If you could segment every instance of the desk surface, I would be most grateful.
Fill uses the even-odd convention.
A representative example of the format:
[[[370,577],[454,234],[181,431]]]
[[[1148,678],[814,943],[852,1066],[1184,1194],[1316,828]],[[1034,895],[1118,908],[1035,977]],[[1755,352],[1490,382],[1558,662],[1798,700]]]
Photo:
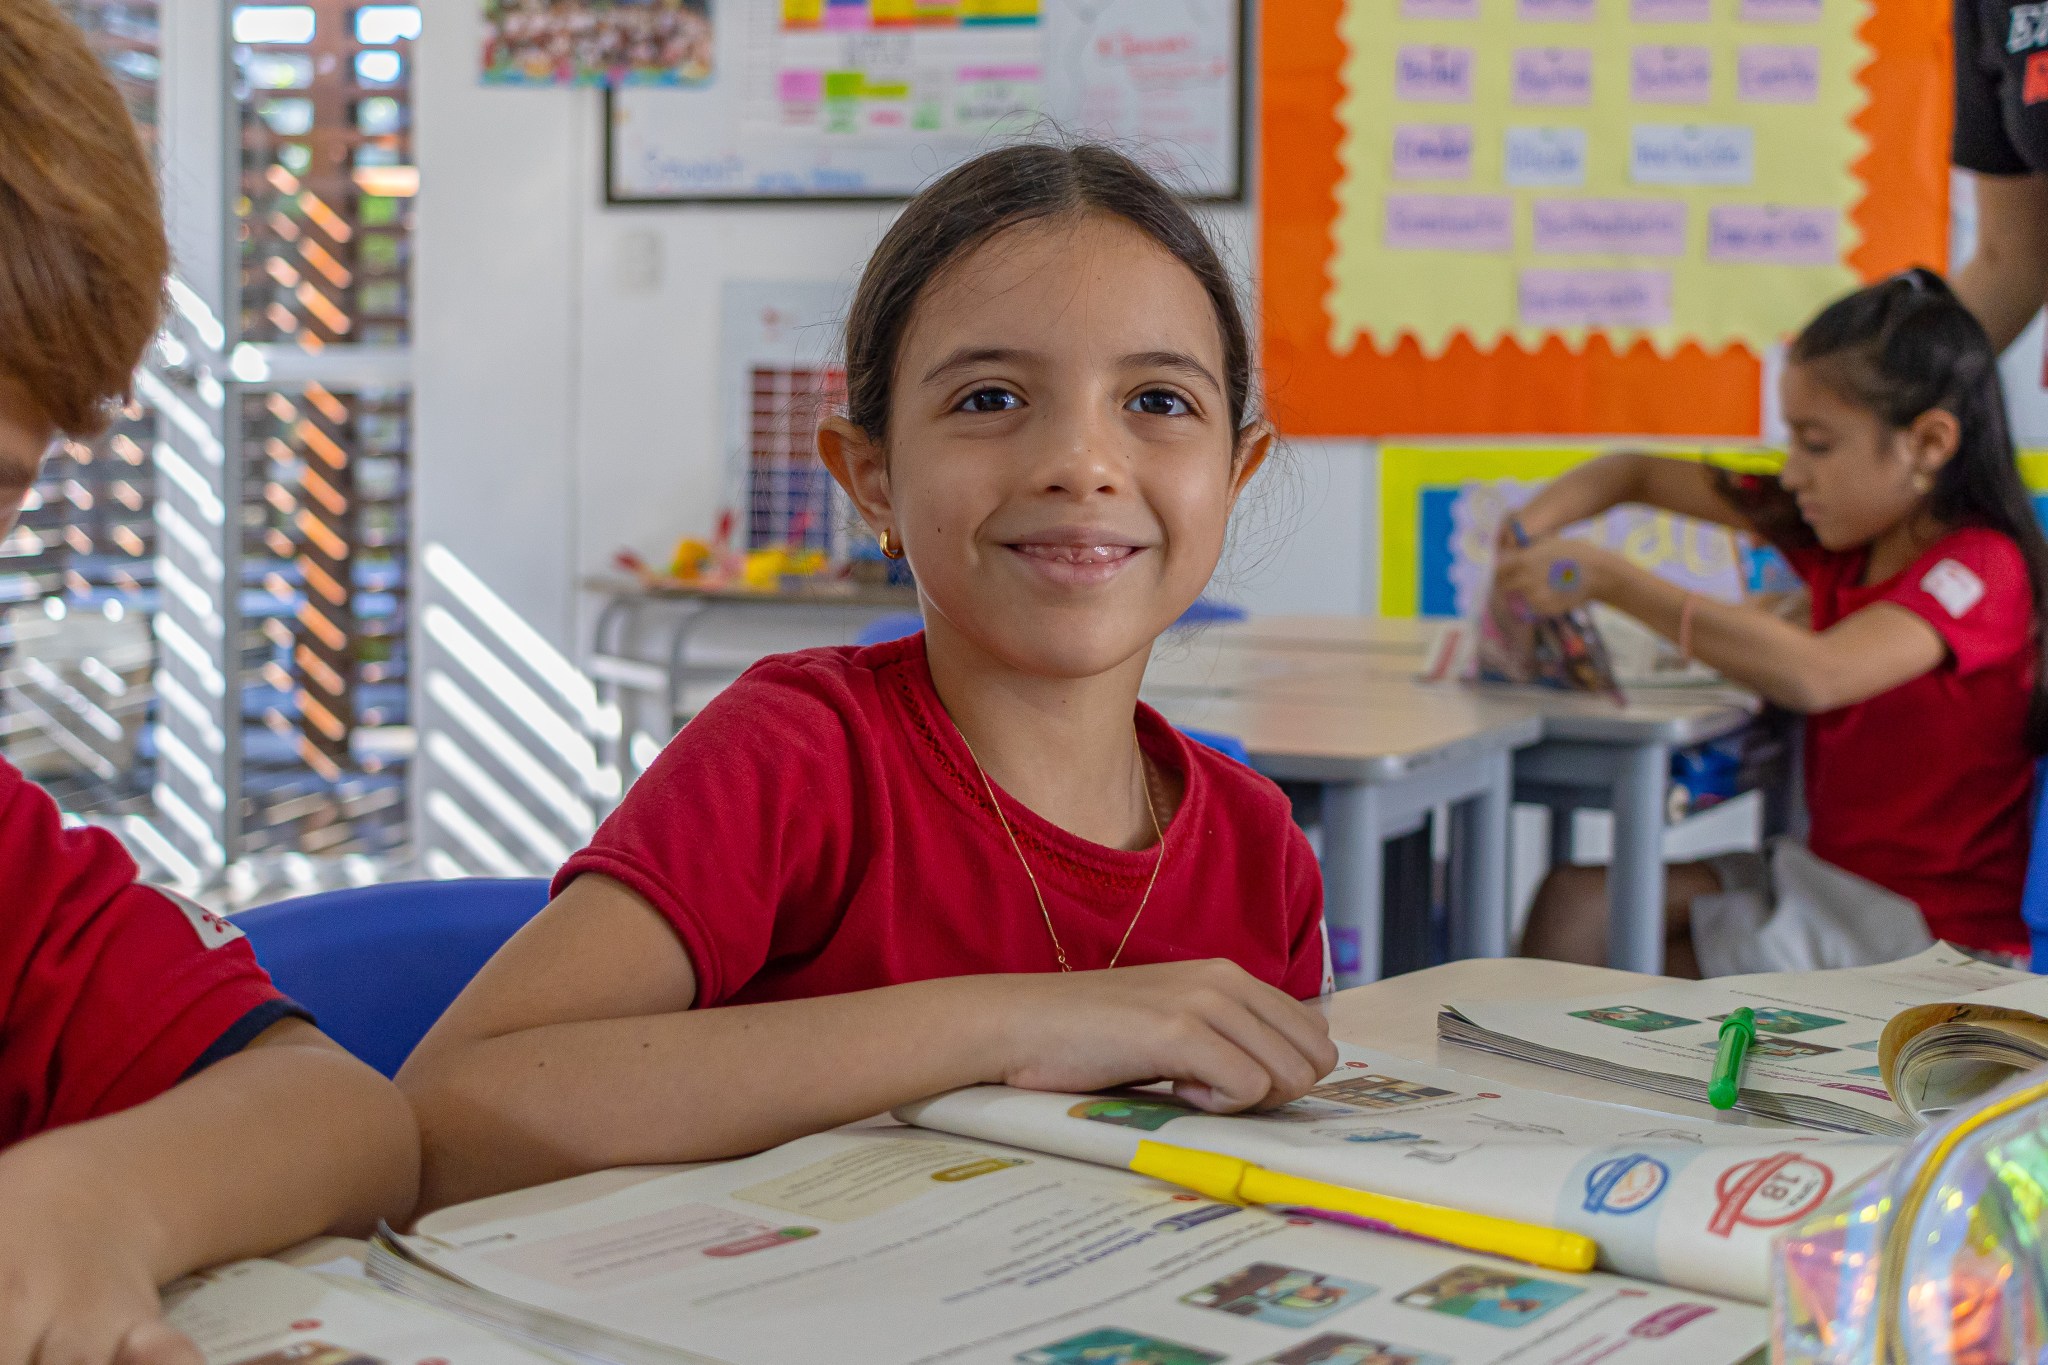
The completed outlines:
[[[1745,1122],[1745,1116],[1722,1115],[1709,1108],[1437,1041],[1435,1023],[1436,1012],[1445,1002],[1477,996],[1495,1000],[1556,999],[1641,989],[1657,979],[1601,967],[1518,959],[1474,959],[1447,964],[1338,993],[1325,1006],[1334,1038],[1482,1078],[1530,1089],[1721,1122]],[[688,1167],[664,1166],[602,1171],[445,1210],[421,1220],[419,1232],[445,1236],[505,1217],[528,1215],[596,1198]]]

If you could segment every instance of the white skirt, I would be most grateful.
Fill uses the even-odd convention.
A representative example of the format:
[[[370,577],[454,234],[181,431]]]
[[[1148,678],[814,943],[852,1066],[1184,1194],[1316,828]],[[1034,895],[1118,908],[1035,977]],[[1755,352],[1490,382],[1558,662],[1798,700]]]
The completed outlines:
[[[1722,891],[1694,898],[1690,906],[1691,937],[1703,976],[1800,971],[1872,965],[1912,956],[1934,944],[1923,916],[1915,903],[1813,855],[1801,842],[1788,838],[1774,841],[1767,855],[1751,852],[1724,854],[1707,860],[1721,881]]]

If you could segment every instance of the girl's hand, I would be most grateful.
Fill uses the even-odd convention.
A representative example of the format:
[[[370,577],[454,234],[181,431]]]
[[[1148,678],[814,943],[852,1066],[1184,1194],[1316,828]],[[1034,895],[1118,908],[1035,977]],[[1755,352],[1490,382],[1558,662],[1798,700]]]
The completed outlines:
[[[1494,591],[1519,596],[1540,616],[1562,615],[1601,595],[1603,586],[1611,577],[1614,557],[1609,551],[1585,543],[1550,537],[1526,547],[1500,549],[1495,560]]]
[[[152,1233],[141,1216],[112,1190],[119,1178],[37,1160],[37,1144],[28,1142],[0,1161],[0,1365],[205,1365],[192,1341],[163,1322],[149,1251]]]
[[[1256,979],[1232,962],[1219,959],[1057,975],[1003,977],[1006,992],[1005,1055],[999,1071],[1003,1082],[1027,1089],[1078,1092],[1168,1079],[1178,1097],[1208,1112],[1226,1112],[1279,1105],[1300,1097],[1337,1066],[1338,1055],[1321,1012]]]

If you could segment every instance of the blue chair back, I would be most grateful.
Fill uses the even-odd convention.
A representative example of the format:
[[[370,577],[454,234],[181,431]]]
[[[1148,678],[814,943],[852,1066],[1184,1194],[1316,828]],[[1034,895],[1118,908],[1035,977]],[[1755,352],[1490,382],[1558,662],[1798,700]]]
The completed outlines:
[[[855,635],[855,645],[863,647],[885,643],[911,635],[923,629],[923,620],[917,612],[903,612],[885,615],[874,619],[861,627]]]
[[[1219,600],[1203,596],[1196,599],[1175,622],[1175,627],[1183,627],[1240,621],[1246,619],[1248,614],[1244,608]]]
[[[435,1021],[495,951],[548,902],[547,881],[535,878],[406,882],[325,892],[255,908],[232,917],[281,991],[307,1008],[327,1035],[383,1075],[392,1076]]]
[[[2037,973],[2048,973],[2048,826],[2044,826],[2044,815],[2048,815],[2048,800],[2043,799],[2048,792],[2048,757],[2036,765],[2035,806],[2031,847],[2021,903],[2022,917],[2030,933],[2033,953],[2032,970]]]
[[[1237,737],[1193,728],[1181,727],[1181,732],[1185,737],[1249,766],[1249,755],[1246,745]]]

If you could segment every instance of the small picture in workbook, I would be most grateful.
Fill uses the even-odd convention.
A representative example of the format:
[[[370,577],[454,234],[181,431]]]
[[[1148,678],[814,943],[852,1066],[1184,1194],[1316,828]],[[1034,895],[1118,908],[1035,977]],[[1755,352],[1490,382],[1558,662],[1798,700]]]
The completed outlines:
[[[1848,1074],[1853,1076],[1868,1077],[1880,1077],[1883,1069],[1879,1066],[1867,1066],[1852,1069]]]
[[[1456,1092],[1383,1075],[1369,1074],[1314,1086],[1308,1093],[1310,1097],[1355,1108],[1384,1109],[1453,1096]]]
[[[1870,1052],[1877,1052],[1881,1045],[1880,1040],[1873,1039],[1845,1045],[1850,1049]]]
[[[1751,1055],[1784,1060],[1797,1060],[1836,1053],[1841,1049],[1810,1043],[1804,1043],[1781,1037],[1759,1037],[1750,1048]],[[1717,1040],[1698,1045],[1704,1050],[1715,1051],[1720,1046]]]
[[[1201,1112],[1168,1096],[1133,1096],[1108,1097],[1080,1102],[1068,1110],[1069,1117],[1156,1132],[1168,1123]]]
[[[1840,1019],[1795,1010],[1778,1008],[1759,1008],[1754,1011],[1756,1029],[1763,1033],[1790,1035],[1836,1026],[1844,1022]],[[1711,1016],[1714,1022],[1726,1021],[1728,1014]]]
[[[1313,1271],[1263,1262],[1254,1264],[1180,1297],[1183,1303],[1288,1328],[1308,1328],[1344,1308],[1367,1299],[1379,1291],[1374,1286]]]
[[[1329,1333],[1317,1336],[1259,1361],[1254,1365],[1453,1365],[1450,1357],[1413,1348],[1336,1333]]]
[[[303,1341],[235,1363],[237,1365],[387,1365],[383,1359],[365,1354],[352,1348],[337,1346],[317,1341]]]
[[[1476,1322],[1502,1327],[1520,1327],[1534,1321],[1582,1293],[1581,1288],[1486,1267],[1464,1266],[1448,1271],[1398,1297],[1400,1305],[1461,1317]]]
[[[1655,1032],[1694,1024],[1700,1021],[1629,1005],[1617,1005],[1572,1012],[1570,1016],[1637,1033]]]
[[[1022,1365],[1213,1365],[1226,1359],[1223,1354],[1116,1328],[1101,1328],[1019,1353],[1014,1359]]]

